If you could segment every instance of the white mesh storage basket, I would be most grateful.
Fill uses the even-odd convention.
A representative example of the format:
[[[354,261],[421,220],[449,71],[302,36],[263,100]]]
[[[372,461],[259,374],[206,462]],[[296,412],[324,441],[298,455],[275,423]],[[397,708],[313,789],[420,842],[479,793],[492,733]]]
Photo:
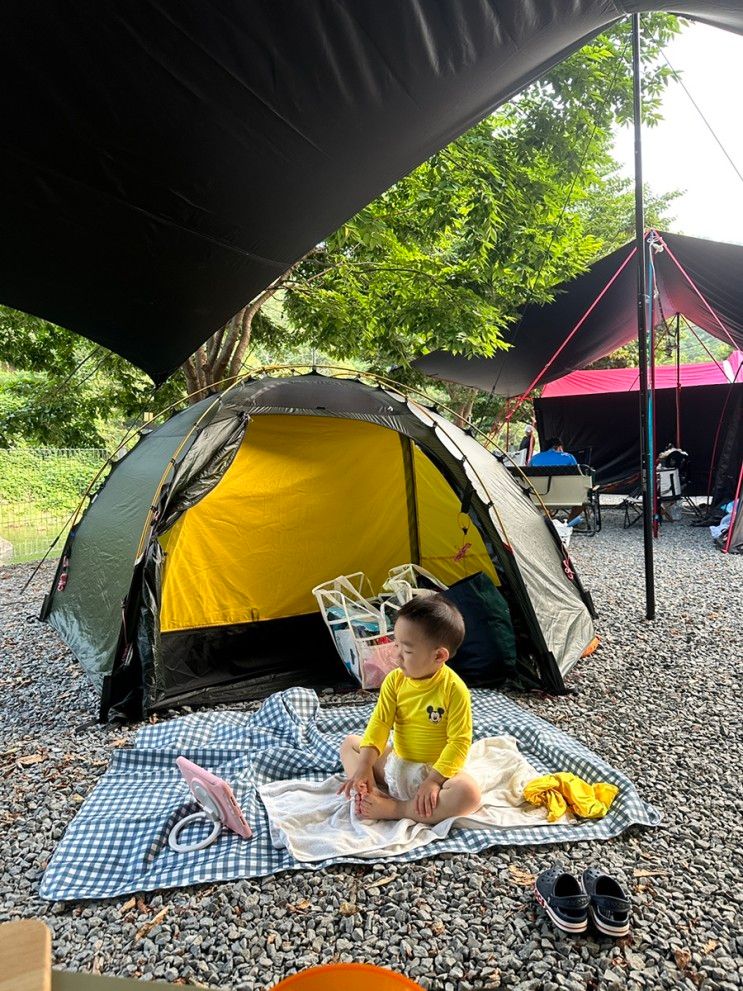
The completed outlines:
[[[400,606],[391,598],[380,603],[373,602],[369,582],[365,575],[360,572],[345,576],[341,576],[316,586],[313,591],[338,653],[348,671],[364,689],[378,688],[388,672],[397,667],[398,654],[393,635],[394,614]],[[369,597],[364,594],[368,589]]]

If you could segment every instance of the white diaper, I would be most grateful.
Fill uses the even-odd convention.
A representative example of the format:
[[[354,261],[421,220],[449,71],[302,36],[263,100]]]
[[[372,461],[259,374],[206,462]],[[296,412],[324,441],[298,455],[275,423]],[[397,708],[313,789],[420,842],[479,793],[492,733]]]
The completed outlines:
[[[407,801],[414,797],[423,781],[427,778],[431,770],[431,765],[407,760],[400,757],[393,750],[388,755],[385,763],[384,772],[385,782],[391,796],[399,801]]]

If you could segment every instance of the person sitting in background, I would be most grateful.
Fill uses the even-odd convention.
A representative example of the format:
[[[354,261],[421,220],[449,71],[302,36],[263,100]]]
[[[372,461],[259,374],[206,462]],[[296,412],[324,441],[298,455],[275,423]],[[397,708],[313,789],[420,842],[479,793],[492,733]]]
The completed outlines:
[[[525,427],[525,433],[523,439],[522,439],[518,449],[520,451],[526,451],[528,452],[533,445],[533,429],[532,425],[528,424]]]
[[[534,455],[530,462],[530,466],[539,467],[550,467],[555,466],[577,465],[577,460],[573,455],[564,451],[562,439],[558,437],[553,437],[546,443],[545,449]],[[574,506],[570,508],[567,521],[569,525],[574,526],[583,522],[582,511],[582,506]]]
[[[533,455],[529,464],[534,467],[553,466],[577,465],[577,461],[573,455],[564,451],[562,438],[556,437],[550,439],[546,444],[544,449]]]

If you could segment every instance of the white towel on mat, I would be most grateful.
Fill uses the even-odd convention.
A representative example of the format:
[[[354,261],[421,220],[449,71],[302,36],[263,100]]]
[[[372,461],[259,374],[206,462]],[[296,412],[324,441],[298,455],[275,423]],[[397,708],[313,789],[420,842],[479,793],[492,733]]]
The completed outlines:
[[[272,844],[279,848],[285,848],[300,862],[319,861],[343,856],[369,858],[401,854],[446,836],[453,827],[523,827],[547,824],[546,810],[529,805],[523,801],[523,787],[540,773],[521,756],[515,739],[507,735],[483,739],[474,743],[464,769],[479,783],[483,797],[483,805],[478,811],[465,818],[449,819],[433,826],[407,820],[389,821],[360,819],[356,814],[353,802],[335,793],[343,780],[338,774],[319,782],[304,779],[270,782],[258,788],[269,818]]]

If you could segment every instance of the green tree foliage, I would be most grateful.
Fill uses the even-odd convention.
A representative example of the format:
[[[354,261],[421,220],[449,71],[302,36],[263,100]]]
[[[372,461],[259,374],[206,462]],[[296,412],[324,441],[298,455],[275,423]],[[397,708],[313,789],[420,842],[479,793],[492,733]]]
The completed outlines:
[[[41,319],[0,306],[0,361],[7,370],[0,373],[0,448],[25,443],[66,448],[79,447],[111,448],[128,422],[141,420],[143,412],[161,409],[183,395],[183,380],[178,376],[155,393],[149,379],[127,361],[69,331]]]
[[[100,453],[89,449],[70,452],[69,456],[47,456],[44,450],[20,447],[11,451],[0,449],[0,506],[13,505],[26,515],[43,512],[57,514],[72,512],[103,463]]]
[[[599,256],[603,257],[633,240],[635,235],[635,197],[633,180],[616,173],[612,163],[611,171],[604,175],[590,188],[587,197],[576,206],[584,228],[601,243]],[[674,221],[672,211],[674,202],[683,192],[677,191],[656,195],[646,184],[644,188],[644,204],[645,226],[667,231]]]
[[[680,360],[681,365],[716,361],[720,362],[728,357],[733,349],[729,342],[719,340],[698,327],[692,327],[682,318],[680,326],[679,344]],[[675,365],[677,360],[676,321],[672,316],[666,324],[661,323],[656,326],[655,335],[655,361],[657,365]],[[594,369],[605,369],[629,367],[637,367],[639,363],[639,345],[635,339],[609,355],[596,361],[590,367]]]

